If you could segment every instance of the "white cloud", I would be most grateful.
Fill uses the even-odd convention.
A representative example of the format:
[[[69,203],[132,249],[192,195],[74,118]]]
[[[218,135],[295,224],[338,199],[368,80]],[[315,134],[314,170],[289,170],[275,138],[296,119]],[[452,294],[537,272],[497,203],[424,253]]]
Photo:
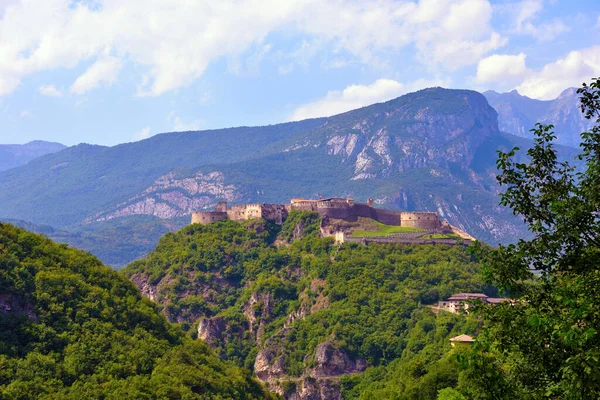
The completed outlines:
[[[502,88],[511,87],[523,81],[526,76],[530,75],[532,71],[526,66],[526,55],[523,53],[516,55],[494,54],[479,61],[477,69],[477,73],[473,81],[480,84],[498,83]]]
[[[60,97],[63,95],[61,91],[57,89],[54,85],[43,85],[39,87],[39,93],[45,96],[56,97]]]
[[[516,11],[516,15],[514,33],[530,35],[540,40],[546,41],[551,40],[563,33],[568,31],[569,27],[564,24],[560,19],[554,19],[549,22],[537,24],[534,23],[538,14],[543,10],[543,0],[524,0],[517,4],[511,6]]]
[[[292,114],[289,119],[293,121],[333,115],[341,113],[368,105],[393,99],[406,93],[427,87],[447,85],[448,81],[436,80],[429,81],[423,79],[406,84],[390,79],[380,79],[369,85],[351,85],[340,91],[329,91],[326,96],[322,99],[297,107]]]
[[[343,2],[336,0],[222,0],[218,1],[206,0],[173,3],[167,0],[148,0],[141,7],[138,0],[104,0],[101,5],[65,0],[22,0],[9,2],[0,15],[0,95],[9,93],[16,88],[24,77],[42,70],[74,67],[83,62],[93,62],[92,67],[76,80],[71,90],[82,93],[100,84],[113,82],[122,63],[133,63],[140,75],[140,95],[158,95],[186,86],[202,75],[211,63],[220,59],[246,59],[245,63],[252,68],[260,63],[263,57],[274,57],[281,52],[265,43],[267,36],[275,32],[283,32],[290,40],[306,41],[313,47],[297,57],[310,57],[320,51],[332,53],[332,59],[345,59],[373,65],[407,45],[415,45],[421,61],[431,66],[455,68],[476,63],[481,57],[505,44],[506,40],[493,30],[490,24],[491,8],[489,0],[421,0],[417,1],[373,0]]]
[[[595,28],[600,28],[600,14],[597,18],[597,22],[596,23]]]
[[[144,127],[138,132],[134,135],[134,139],[137,140],[142,140],[147,138],[150,137],[150,127]]]
[[[201,129],[205,122],[206,121],[200,120],[194,120],[189,122],[185,122],[173,111],[171,111],[166,119],[172,123],[174,128],[172,128],[174,132],[191,131],[196,131]]]
[[[33,115],[30,111],[26,110],[25,110],[20,113],[20,118],[27,118],[32,116]]]
[[[106,56],[99,59],[92,65],[81,75],[74,82],[70,89],[71,92],[79,94],[83,94],[88,91],[95,88],[102,83],[110,85],[114,82],[122,66],[122,61],[116,57]]]
[[[570,52],[566,57],[545,65],[541,70],[534,73],[523,81],[517,88],[520,93],[533,98],[542,99],[546,100],[556,98],[565,88],[572,87],[579,87],[584,82],[590,82],[591,78],[600,76],[600,46],[596,46],[589,48]]]

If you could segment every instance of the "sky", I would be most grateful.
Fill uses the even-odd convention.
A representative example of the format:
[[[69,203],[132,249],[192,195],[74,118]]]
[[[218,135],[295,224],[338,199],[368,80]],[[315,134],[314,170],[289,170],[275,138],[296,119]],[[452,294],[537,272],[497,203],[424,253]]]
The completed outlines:
[[[236,126],[264,125],[336,114],[431,86],[503,92],[515,89],[521,94],[544,101],[555,98],[564,90],[600,76],[600,0],[365,0],[359,1],[313,0],[0,0],[0,144],[47,140],[71,146],[80,143],[110,145],[141,140],[163,132],[212,129]]]

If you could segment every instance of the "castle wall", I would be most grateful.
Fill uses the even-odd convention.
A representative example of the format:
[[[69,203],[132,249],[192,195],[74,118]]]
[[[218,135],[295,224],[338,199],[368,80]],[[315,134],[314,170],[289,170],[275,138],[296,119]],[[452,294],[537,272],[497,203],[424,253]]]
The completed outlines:
[[[206,224],[218,221],[222,221],[228,219],[228,214],[223,212],[193,212],[191,222],[193,223]]]
[[[437,213],[431,212],[402,212],[400,214],[401,226],[412,227],[416,228],[429,229],[439,229],[441,226],[441,222]]]
[[[227,209],[227,202],[218,202],[213,212],[193,212],[192,217],[192,223],[204,224],[229,219],[236,221],[244,221],[249,219],[264,218],[281,224],[291,210],[315,211],[323,217],[338,219],[348,219],[354,217],[370,218],[387,225],[412,227],[430,230],[438,230],[444,227],[436,212],[399,212],[374,208],[372,199],[367,203],[354,203],[353,199],[337,198],[316,200],[292,199],[291,204],[256,204],[234,205]]]
[[[362,217],[374,219],[376,220],[377,218],[377,214],[376,210],[372,207],[365,203],[355,203],[351,211],[352,215],[350,216],[358,217]]]
[[[242,221],[246,219],[246,205],[232,205],[230,209],[228,210],[227,211],[227,215],[229,219],[236,221]]]
[[[375,219],[381,223],[388,225],[397,226],[401,225],[401,215],[402,213],[394,211],[387,210],[381,209],[374,209],[376,215]]]
[[[284,218],[286,218],[288,214],[288,210],[284,205],[278,204],[262,204],[262,218],[268,219],[273,221],[278,224],[282,224]]]

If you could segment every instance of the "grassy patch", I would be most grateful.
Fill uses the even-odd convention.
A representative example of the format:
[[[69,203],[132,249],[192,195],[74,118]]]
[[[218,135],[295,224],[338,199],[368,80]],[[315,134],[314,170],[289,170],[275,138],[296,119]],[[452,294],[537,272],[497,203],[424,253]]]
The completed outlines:
[[[424,231],[423,229],[410,227],[396,226],[392,226],[383,224],[377,221],[371,221],[375,224],[371,229],[367,230],[359,230],[352,232],[352,237],[373,237],[388,236],[394,234],[400,233],[415,232]]]

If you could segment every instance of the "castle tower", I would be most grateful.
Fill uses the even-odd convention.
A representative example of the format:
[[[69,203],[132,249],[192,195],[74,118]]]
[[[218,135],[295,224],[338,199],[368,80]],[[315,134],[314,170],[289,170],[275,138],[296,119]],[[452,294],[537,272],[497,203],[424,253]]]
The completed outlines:
[[[227,212],[227,202],[223,201],[219,201],[221,202],[218,202],[215,208],[215,212]]]

